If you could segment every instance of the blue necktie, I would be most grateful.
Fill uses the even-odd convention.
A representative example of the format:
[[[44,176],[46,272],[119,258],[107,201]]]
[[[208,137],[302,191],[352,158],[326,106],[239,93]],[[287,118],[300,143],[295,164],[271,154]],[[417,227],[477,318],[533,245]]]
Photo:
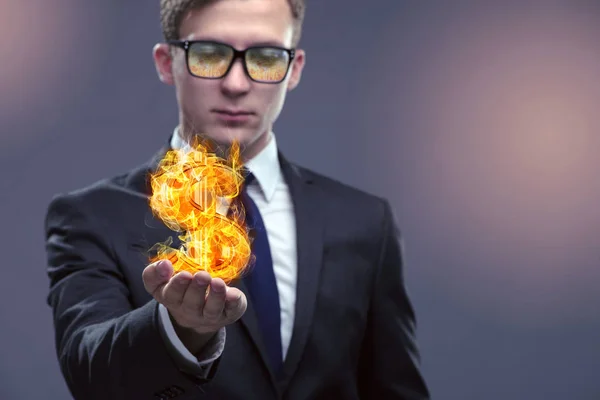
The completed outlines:
[[[255,310],[265,347],[272,367],[276,374],[281,373],[282,361],[280,310],[279,297],[273,267],[273,263],[266,230],[260,212],[255,203],[247,193],[247,186],[255,179],[253,174],[249,173],[246,177],[240,196],[246,215],[246,223],[250,230],[250,235],[253,239],[252,244],[252,252],[255,257],[255,262],[247,275],[243,279],[249,293],[251,301]]]

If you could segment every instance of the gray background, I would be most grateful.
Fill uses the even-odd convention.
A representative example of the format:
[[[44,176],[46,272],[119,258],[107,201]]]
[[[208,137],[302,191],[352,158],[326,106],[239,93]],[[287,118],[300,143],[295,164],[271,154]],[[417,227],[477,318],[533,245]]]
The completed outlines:
[[[598,105],[600,101],[600,7],[596,1],[427,2],[346,0],[310,2],[303,43],[309,58],[301,86],[291,94],[276,128],[279,144],[291,159],[366,190],[388,197],[396,209],[407,247],[407,281],[417,311],[424,372],[435,399],[461,400],[470,399],[584,400],[600,399],[599,283],[600,191],[600,150]],[[27,2],[2,2],[0,13],[0,52],[2,59],[0,82],[0,211],[4,260],[0,307],[0,399],[60,399],[69,397],[55,358],[50,308],[44,303],[47,290],[42,218],[52,194],[71,190],[124,171],[145,161],[164,143],[177,121],[173,90],[157,81],[151,57],[151,46],[160,39],[157,1],[110,1],[34,0]]]

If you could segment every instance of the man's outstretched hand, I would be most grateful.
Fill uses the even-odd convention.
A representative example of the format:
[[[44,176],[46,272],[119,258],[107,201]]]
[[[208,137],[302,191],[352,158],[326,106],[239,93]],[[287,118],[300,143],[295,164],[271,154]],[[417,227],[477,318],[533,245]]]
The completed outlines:
[[[193,275],[186,271],[182,271],[174,275],[172,264],[165,259],[146,266],[142,274],[145,288],[157,301],[165,306],[168,310],[176,332],[183,343],[193,355],[197,353],[219,329],[238,320],[244,313],[247,307],[247,300],[243,292],[236,288],[227,286],[221,278],[213,278],[204,270]]]

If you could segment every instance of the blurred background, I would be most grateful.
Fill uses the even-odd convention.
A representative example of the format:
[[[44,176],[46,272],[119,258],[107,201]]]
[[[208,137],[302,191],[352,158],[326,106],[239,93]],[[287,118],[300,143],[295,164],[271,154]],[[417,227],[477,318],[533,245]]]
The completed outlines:
[[[596,1],[450,1],[347,0],[309,2],[302,43],[309,56],[302,83],[290,96],[275,130],[282,149],[295,162],[392,200],[406,244],[406,280],[416,309],[423,371],[436,400],[585,400],[600,399],[600,244],[600,3]],[[48,202],[55,193],[69,191],[135,167],[150,158],[167,139],[177,121],[173,88],[162,85],[156,76],[151,56],[152,45],[161,39],[157,1],[3,0],[0,4],[0,168],[0,214],[5,257],[0,304],[0,399],[69,399],[54,352],[51,309],[47,306],[43,220]]]

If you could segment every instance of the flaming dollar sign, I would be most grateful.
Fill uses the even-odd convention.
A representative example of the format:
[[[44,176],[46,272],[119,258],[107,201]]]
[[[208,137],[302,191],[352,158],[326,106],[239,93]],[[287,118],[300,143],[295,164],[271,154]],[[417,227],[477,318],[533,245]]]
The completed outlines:
[[[246,227],[243,207],[235,203],[230,206],[232,200],[239,194],[243,179],[241,172],[240,149],[237,143],[232,144],[227,160],[212,153],[207,145],[197,142],[192,147],[191,151],[170,150],[160,162],[156,171],[150,177],[152,192],[149,201],[152,212],[166,224],[171,230],[179,232],[182,245],[180,249],[169,247],[171,241],[156,244],[151,250],[156,250],[156,255],[150,258],[151,263],[160,259],[170,259],[176,272],[186,270],[193,274],[203,270],[209,272],[211,276],[221,278],[228,284],[234,279],[240,276],[248,265],[251,257],[250,241]]]

